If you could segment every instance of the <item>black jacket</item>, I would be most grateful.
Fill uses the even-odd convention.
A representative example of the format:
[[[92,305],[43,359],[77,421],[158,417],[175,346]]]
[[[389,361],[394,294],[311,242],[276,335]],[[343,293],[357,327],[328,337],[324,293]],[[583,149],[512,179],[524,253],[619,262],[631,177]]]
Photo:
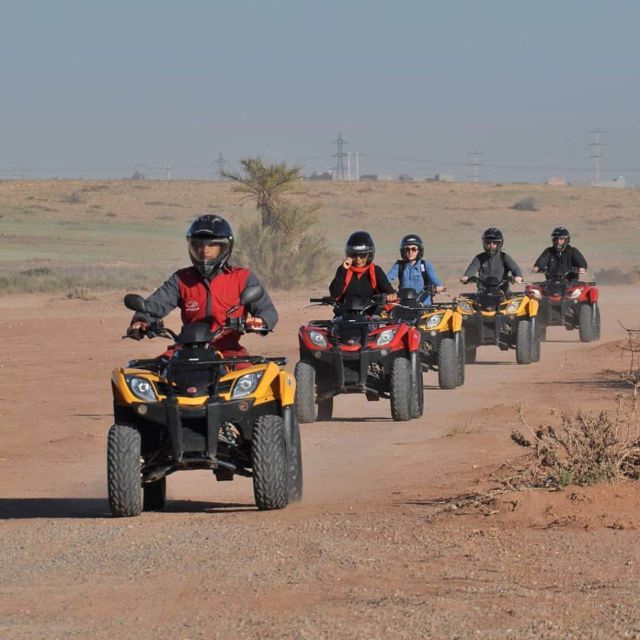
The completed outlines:
[[[584,257],[578,249],[568,244],[561,253],[558,253],[553,246],[545,249],[533,265],[551,279],[565,276],[570,269],[587,269],[587,263]],[[571,276],[577,278],[576,273]]]
[[[494,254],[483,252],[475,256],[464,273],[464,276],[469,277],[478,274],[481,280],[489,277],[493,277],[503,281],[510,273],[514,276],[518,276],[522,277],[522,273],[519,267],[513,258],[502,251],[499,251]]]
[[[334,278],[329,287],[330,295],[333,300],[343,297],[343,290],[345,296],[359,296],[365,299],[369,299],[374,295],[380,293],[396,293],[381,267],[375,264],[375,273],[377,286],[374,291],[367,273],[363,273],[359,279],[356,274],[353,275],[345,292],[344,288],[347,271],[341,264],[337,270]]]

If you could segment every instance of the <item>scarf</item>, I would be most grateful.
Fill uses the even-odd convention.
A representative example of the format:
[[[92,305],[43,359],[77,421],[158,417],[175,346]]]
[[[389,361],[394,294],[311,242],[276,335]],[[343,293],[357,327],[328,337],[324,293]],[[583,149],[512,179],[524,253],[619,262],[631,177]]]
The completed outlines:
[[[343,290],[338,299],[341,299],[344,295],[355,273],[357,278],[359,279],[366,273],[368,273],[369,280],[374,291],[377,289],[377,281],[375,273],[375,266],[372,261],[370,264],[364,267],[360,267],[350,266],[346,275]]]

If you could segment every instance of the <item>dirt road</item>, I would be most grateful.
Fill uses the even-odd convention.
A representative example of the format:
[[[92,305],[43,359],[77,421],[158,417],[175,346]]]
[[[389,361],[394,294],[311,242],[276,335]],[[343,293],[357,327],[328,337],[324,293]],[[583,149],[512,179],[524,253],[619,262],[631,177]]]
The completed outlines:
[[[439,514],[438,500],[489,486],[489,475],[500,463],[521,453],[508,436],[518,422],[513,405],[522,401],[532,424],[552,419],[549,411],[613,407],[624,358],[617,347],[624,334],[616,319],[640,327],[640,311],[632,286],[603,289],[603,335],[600,343],[583,345],[574,333],[552,328],[538,365],[516,366],[514,355],[486,347],[478,351],[478,365],[468,366],[466,386],[452,391],[437,390],[434,373],[426,376],[425,417],[408,423],[393,423],[387,402],[369,403],[359,396],[339,397],[332,422],[303,426],[305,500],[281,512],[258,513],[253,505],[250,479],[218,484],[208,472],[177,474],[168,479],[168,509],[132,519],[110,519],[105,495],[105,438],[111,422],[110,370],[130,357],[156,354],[159,342],[134,343],[120,339],[129,317],[118,293],[87,301],[43,296],[0,297],[0,327],[4,341],[0,372],[0,403],[2,419],[0,525],[0,637],[5,638],[407,638],[640,638],[640,553],[640,490],[632,485],[517,494],[502,499],[495,514],[486,516],[474,511]],[[250,350],[289,355],[291,368],[296,360],[296,327],[311,314],[293,294],[275,295],[282,319],[273,337],[247,339]]]

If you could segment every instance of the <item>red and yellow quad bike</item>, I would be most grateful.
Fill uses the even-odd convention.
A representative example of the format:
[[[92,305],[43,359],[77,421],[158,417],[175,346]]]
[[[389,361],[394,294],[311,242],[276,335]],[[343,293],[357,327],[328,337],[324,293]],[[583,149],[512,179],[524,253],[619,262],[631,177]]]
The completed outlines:
[[[579,336],[582,343],[600,340],[601,324],[599,302],[599,292],[595,282],[586,282],[577,280],[579,271],[572,269],[565,274],[557,277],[549,277],[545,282],[537,282],[527,285],[525,292],[530,297],[539,302],[539,335],[541,340],[546,339],[547,326],[563,326],[568,330],[579,329]]]
[[[186,324],[178,336],[163,326],[162,321],[150,317],[148,337],[172,337],[176,343],[164,355],[154,359],[136,360],[113,371],[114,424],[109,431],[107,457],[109,506],[114,516],[137,516],[144,510],[160,510],[165,504],[166,476],[177,471],[210,469],[219,481],[232,480],[235,475],[252,477],[255,501],[260,510],[279,509],[302,496],[302,471],[300,433],[294,410],[295,378],[283,368],[286,358],[255,356],[225,358],[211,346],[211,341],[230,328],[241,333],[248,329],[243,318],[230,318],[218,332],[212,333],[208,323]],[[144,298],[128,294],[124,304],[140,313],[147,313]],[[244,306],[261,295],[261,287],[248,287],[240,302]]]
[[[414,289],[404,288],[399,291],[400,298],[397,304],[388,305],[387,315],[398,320],[412,323],[421,333],[420,356],[423,369],[437,371],[439,387],[443,389],[452,389],[464,383],[465,350],[464,341],[464,332],[462,328],[462,315],[457,309],[457,302],[431,302],[423,306],[422,300],[427,296],[432,299],[436,294],[435,287],[429,287],[418,293]]]
[[[406,323],[382,317],[376,311],[385,303],[377,296],[370,300],[348,296],[338,303],[328,298],[311,298],[311,302],[333,306],[337,316],[332,320],[311,321],[298,330],[300,359],[295,368],[296,386],[296,409],[299,422],[305,423],[331,419],[334,396],[341,394],[363,393],[370,402],[389,398],[392,417],[397,421],[405,421],[421,416],[424,410],[423,387],[423,375],[419,357],[420,333],[416,328]]]
[[[474,293],[462,293],[456,298],[458,312],[462,313],[467,363],[475,363],[477,347],[484,345],[496,345],[502,350],[515,349],[517,364],[528,364],[540,360],[540,343],[537,322],[538,302],[523,292],[514,292],[505,294],[504,289],[508,281],[501,281],[496,278],[479,279],[475,277],[468,280],[472,282],[478,282],[478,291]]]

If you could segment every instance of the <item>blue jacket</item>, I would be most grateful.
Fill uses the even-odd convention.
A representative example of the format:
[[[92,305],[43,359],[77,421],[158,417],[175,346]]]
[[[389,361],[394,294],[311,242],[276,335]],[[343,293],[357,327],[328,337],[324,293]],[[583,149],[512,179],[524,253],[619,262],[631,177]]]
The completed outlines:
[[[406,288],[412,288],[419,292],[423,290],[425,285],[425,281],[423,275],[423,270],[426,274],[428,284],[433,284],[437,286],[442,286],[443,284],[430,261],[423,259],[418,261],[413,265],[406,260],[402,280],[399,285],[399,289]],[[398,278],[400,261],[396,261],[392,267],[387,273],[387,277],[390,282]],[[431,303],[431,297],[429,296],[423,299],[423,304],[427,305]]]

